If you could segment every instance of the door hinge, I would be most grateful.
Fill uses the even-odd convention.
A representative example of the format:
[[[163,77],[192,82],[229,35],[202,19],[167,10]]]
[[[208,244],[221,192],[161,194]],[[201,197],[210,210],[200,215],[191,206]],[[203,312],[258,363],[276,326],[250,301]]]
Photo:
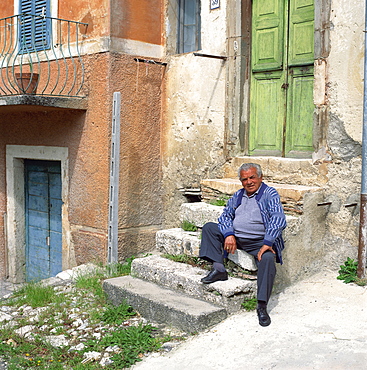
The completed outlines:
[[[46,245],[49,246],[50,246],[50,237],[48,237],[50,236],[46,237]]]

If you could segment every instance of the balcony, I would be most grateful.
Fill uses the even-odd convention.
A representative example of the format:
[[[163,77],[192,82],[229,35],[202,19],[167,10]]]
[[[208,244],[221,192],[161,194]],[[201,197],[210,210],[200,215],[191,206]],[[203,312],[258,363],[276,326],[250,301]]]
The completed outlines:
[[[73,21],[44,16],[39,16],[26,13],[0,19],[0,106],[29,105],[56,107],[60,108],[85,109],[86,105],[85,70],[80,50],[86,33],[87,24]]]

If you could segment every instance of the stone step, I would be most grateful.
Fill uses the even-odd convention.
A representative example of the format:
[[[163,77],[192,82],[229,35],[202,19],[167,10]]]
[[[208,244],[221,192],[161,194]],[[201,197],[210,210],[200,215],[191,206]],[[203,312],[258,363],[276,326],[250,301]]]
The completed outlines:
[[[312,186],[322,186],[326,184],[328,180],[327,176],[328,172],[327,163],[323,163],[313,164],[312,159],[299,159],[276,157],[244,157],[234,157],[230,162],[225,165],[224,173],[224,177],[233,178],[238,178],[238,168],[244,163],[256,163],[262,166],[264,180],[277,183],[290,184]]]
[[[321,193],[324,188],[317,186],[310,186],[290,184],[283,184],[266,182],[266,184],[275,188],[279,193],[285,212],[289,212],[291,214],[302,214],[304,205],[305,195],[308,194]],[[242,188],[242,186],[238,178],[225,178],[221,179],[204,179],[201,181],[202,197],[206,202],[224,195],[233,195],[238,190]]]
[[[201,239],[200,238],[200,232],[191,232],[185,231],[180,228],[169,229],[161,230],[156,233],[156,247],[160,253],[164,253],[176,255],[184,254],[190,256],[198,257]],[[256,271],[257,269],[256,265],[252,256],[245,252],[238,249],[234,254],[229,254],[228,258],[246,270],[251,271]]]
[[[159,285],[211,303],[217,305],[224,307],[228,313],[232,313],[241,309],[241,305],[245,298],[250,298],[256,294],[256,280],[247,280],[231,277],[226,281],[221,281],[210,284],[203,284],[200,279],[208,274],[208,271],[182,263],[172,261],[156,255],[135,259],[132,263],[131,275],[137,278],[149,281]]]
[[[105,280],[103,284],[103,288],[109,300],[116,306],[125,301],[139,312],[145,318],[152,321],[166,324],[184,331],[188,333],[192,333],[204,330],[224,320],[228,316],[225,308],[197,299],[190,297],[186,295],[144,280],[130,276],[124,276]]]

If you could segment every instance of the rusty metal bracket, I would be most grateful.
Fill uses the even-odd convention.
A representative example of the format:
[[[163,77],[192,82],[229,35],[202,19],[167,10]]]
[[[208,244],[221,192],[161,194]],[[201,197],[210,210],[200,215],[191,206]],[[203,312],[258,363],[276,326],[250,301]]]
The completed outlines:
[[[226,60],[229,58],[225,56],[212,55],[208,54],[197,53],[193,53],[194,56],[206,57],[211,58]]]
[[[322,203],[318,203],[317,206],[325,206],[330,205],[333,203],[331,202],[324,202]]]
[[[153,60],[149,60],[140,58],[134,58],[134,59],[136,62],[147,63],[161,65],[166,66],[167,64],[168,63]]]
[[[355,203],[344,204],[344,207],[348,208],[349,207],[355,207],[359,204],[355,202]]]

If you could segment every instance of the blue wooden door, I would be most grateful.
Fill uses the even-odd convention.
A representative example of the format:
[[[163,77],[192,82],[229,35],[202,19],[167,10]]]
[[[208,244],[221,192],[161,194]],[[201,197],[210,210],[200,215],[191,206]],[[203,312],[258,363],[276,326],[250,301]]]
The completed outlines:
[[[25,203],[26,225],[26,281],[38,281],[55,275],[62,270],[62,225],[61,175],[61,166],[60,162],[54,161],[47,161],[25,160]]]

